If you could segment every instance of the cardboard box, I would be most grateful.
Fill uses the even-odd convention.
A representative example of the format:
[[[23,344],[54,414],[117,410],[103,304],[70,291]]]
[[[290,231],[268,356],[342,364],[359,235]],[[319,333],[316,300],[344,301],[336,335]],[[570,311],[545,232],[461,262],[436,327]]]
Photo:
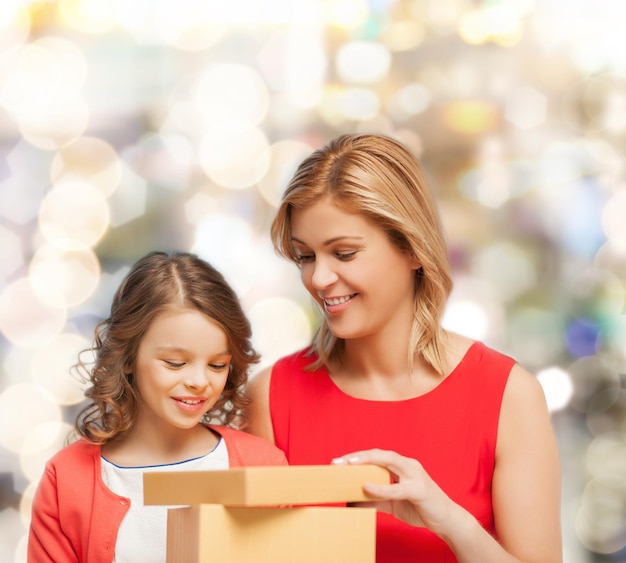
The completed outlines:
[[[311,465],[307,466],[274,466],[233,468],[228,470],[165,472],[144,473],[144,505],[184,505],[217,504],[236,507],[303,505],[365,501],[372,499],[362,489],[363,483],[389,484],[390,476],[386,469],[372,465],[337,466],[331,465]]]
[[[168,509],[167,547],[167,563],[212,563],[216,561],[234,563],[343,563],[349,562],[375,563],[375,543],[376,511],[372,508],[316,507],[270,508],[238,508],[204,504],[185,508]]]

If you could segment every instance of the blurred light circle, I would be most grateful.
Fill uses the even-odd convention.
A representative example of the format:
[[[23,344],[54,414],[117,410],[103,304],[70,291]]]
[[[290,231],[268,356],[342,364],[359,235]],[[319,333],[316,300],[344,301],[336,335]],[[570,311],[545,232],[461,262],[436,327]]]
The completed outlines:
[[[233,122],[242,122],[249,125],[255,125],[261,122],[267,114],[269,106],[269,93],[263,80],[255,70],[242,64],[218,64],[210,67],[199,76],[194,91],[194,99],[200,113],[211,127],[222,123],[226,126]]]
[[[0,285],[3,285],[6,279],[24,264],[24,259],[22,245],[20,238],[13,231],[1,224],[0,225],[0,248],[2,248],[2,260],[0,263]]]
[[[602,212],[601,222],[603,230],[607,237],[610,241],[614,240],[623,247],[626,246],[626,222],[624,219],[626,216],[626,188],[615,193],[606,204]]]
[[[3,494],[2,499],[7,501],[7,507],[0,512],[0,553],[3,563],[22,563],[27,562],[27,557],[26,542],[29,532],[28,525],[30,522],[30,514],[27,522],[20,518],[20,514],[13,507],[14,495],[18,495],[14,491],[8,490],[6,496]]]
[[[111,30],[116,23],[115,18],[116,1],[103,2],[100,0],[58,0],[58,11],[63,20],[71,27],[78,30],[83,33],[94,34],[102,34]]]
[[[218,212],[218,206],[217,199],[204,193],[196,193],[184,203],[185,217],[188,223],[196,226],[203,220]]]
[[[87,65],[81,50],[69,40],[56,37],[42,37],[18,49],[13,50],[6,54],[3,63],[3,80],[0,86],[0,101],[17,120],[34,126],[38,120],[48,117],[48,123],[55,123],[60,127],[60,118],[46,114],[59,109],[69,109],[63,102],[70,100],[75,102],[78,93],[82,87],[87,73]]]
[[[259,257],[254,248],[252,228],[249,223],[240,217],[224,214],[215,214],[204,218],[198,222],[195,233],[195,240],[191,250],[220,270],[235,289],[240,296],[251,286],[258,275]]]
[[[202,168],[211,179],[221,186],[232,189],[240,189],[250,187],[260,180],[268,172],[270,161],[270,152],[268,142],[262,130],[256,127],[234,124],[221,128],[211,128],[202,140],[200,148],[200,160]]]
[[[271,35],[261,50],[257,58],[260,69],[267,83],[273,92],[272,100],[277,100],[280,104],[280,94],[284,95],[288,102],[298,108],[312,108],[316,106],[326,78],[325,74],[328,64],[323,38],[314,29],[299,29],[280,31]]]
[[[65,405],[74,405],[80,403],[84,398],[84,389],[82,383],[74,372],[73,367],[77,362],[80,353],[90,347],[90,341],[81,335],[68,333],[59,335],[45,344],[36,349],[31,368],[31,380],[49,393],[58,404]]]
[[[593,263],[596,268],[614,273],[617,278],[622,280],[626,280],[626,240],[622,244],[617,240],[608,240],[603,244],[595,254]]]
[[[622,314],[608,319],[604,325],[598,345],[598,354],[603,363],[620,373],[626,373],[626,348],[624,344],[626,341],[626,314]]]
[[[483,340],[488,332],[489,324],[489,320],[485,312],[479,304],[466,300],[451,299],[446,308],[442,323],[447,329],[453,332],[457,332],[471,338],[479,340]]]
[[[29,273],[32,287],[42,301],[57,307],[70,307],[75,306],[85,301],[92,295],[100,280],[100,262],[91,248],[73,251],[62,250],[50,243],[40,248],[35,254],[29,266]]]
[[[604,364],[598,356],[590,356],[574,361],[567,369],[573,383],[574,391],[570,404],[573,408],[582,413],[587,413],[593,398],[596,394],[606,389],[614,388],[619,389],[621,385],[618,373],[609,365]]]
[[[94,246],[106,232],[110,221],[110,214],[108,205],[104,197],[97,188],[86,182],[60,182],[46,196],[42,202],[39,212],[39,223],[42,233],[46,240],[65,250],[79,250]]]
[[[340,115],[349,120],[362,121],[374,118],[380,113],[380,100],[377,93],[373,90],[368,88],[361,88],[353,87],[340,92],[336,98],[337,110]]]
[[[336,56],[336,65],[339,76],[344,82],[362,84],[372,84],[383,80],[387,74],[389,70],[391,62],[391,56],[389,50],[383,45],[379,43],[364,41],[354,41],[343,45],[339,49]]]
[[[398,52],[411,50],[416,48],[424,41],[425,31],[423,23],[419,21],[411,19],[400,20],[395,19],[390,22],[381,35],[381,39],[391,51]]]
[[[119,227],[128,223],[146,214],[147,200],[148,184],[145,178],[137,174],[129,167],[124,164],[122,166],[122,178],[119,186],[111,196],[107,199],[108,208],[110,215],[110,225],[113,227]]]
[[[86,102],[82,96],[76,95],[66,98],[52,101],[45,107],[30,110],[26,113],[19,114],[18,127],[23,137],[34,146],[44,150],[54,150],[62,147],[78,138],[85,132],[89,119],[89,110]]]
[[[18,383],[7,388],[0,395],[0,445],[11,451],[19,454],[24,448],[26,438],[32,430],[41,424],[49,422],[60,422],[62,417],[59,405],[52,401],[46,393],[36,385],[29,383]]]
[[[162,187],[178,192],[183,192],[189,188],[189,181],[195,166],[195,157],[196,149],[189,140],[181,135],[169,134],[158,134],[148,133],[143,135],[139,141],[122,153],[122,158],[127,165],[142,178],[156,187]]]
[[[33,428],[26,434],[23,447],[19,453],[20,467],[25,476],[32,482],[35,483],[40,479],[45,467],[46,462],[55,454],[65,446],[67,439],[74,427],[66,422],[60,421],[48,421],[40,424]]]
[[[305,157],[310,155],[313,149],[310,145],[299,141],[285,140],[273,144],[270,148],[270,163],[268,171],[264,177],[258,181],[258,186],[259,192],[268,203],[274,207],[278,207],[283,193],[287,185],[294,173],[297,167]]]
[[[431,101],[431,95],[429,90],[424,86],[417,83],[413,83],[405,86],[398,90],[390,99],[387,105],[390,112],[399,120],[404,120],[421,113],[427,109]]]
[[[39,474],[36,478],[31,480],[22,493],[19,506],[19,515],[24,526],[28,529],[32,518],[32,506],[34,497],[40,480],[41,474]],[[16,557],[15,563],[26,561],[27,545],[24,545],[24,557],[20,559]],[[23,543],[27,544],[28,533],[24,535],[26,539]],[[18,545],[18,551],[20,548]]]
[[[312,334],[311,324],[302,306],[293,300],[277,297],[272,297],[260,301],[248,310],[248,314],[252,327],[254,347],[260,352],[262,357],[261,364],[254,368],[258,369],[270,365],[279,358],[295,350],[303,348],[310,343]]]
[[[534,266],[520,247],[506,242],[500,242],[480,248],[473,259],[473,266],[477,276],[491,281],[500,299],[507,301],[512,299],[533,287],[536,282],[536,271]]]
[[[572,381],[568,373],[560,368],[556,367],[549,367],[538,372],[536,377],[542,386],[550,412],[561,410],[568,405],[573,393],[573,386]]]
[[[594,268],[589,268],[582,270],[572,277],[568,289],[568,308],[573,316],[594,319],[605,316],[616,316],[621,313],[626,302],[626,285],[610,271]]]
[[[122,168],[116,150],[107,142],[94,137],[80,137],[72,143],[59,149],[52,160],[50,168],[50,178],[53,184],[63,181],[85,181],[98,188],[103,196],[107,197],[112,194],[120,183]]]
[[[623,133],[626,129],[626,98],[624,94],[624,87],[622,78],[617,74],[599,72],[593,74],[586,82],[583,90],[579,108],[583,116],[588,119],[587,129],[597,131],[606,131],[616,134]]]
[[[11,47],[22,45],[28,38],[31,28],[31,19],[29,14],[27,8],[15,3],[12,6],[10,2],[0,5],[0,52],[6,53]]]
[[[215,19],[210,12],[210,3],[202,2],[195,0],[179,0],[177,1],[161,2],[155,6],[154,14],[153,31],[158,41],[172,46],[183,51],[193,52],[208,49],[226,35],[227,27]]]
[[[322,98],[318,105],[317,110],[324,121],[330,125],[336,127],[342,127],[346,119],[341,106],[341,97],[345,91],[345,87],[332,84],[330,85],[327,84],[324,89]]]
[[[593,436],[598,436],[615,431],[626,432],[626,418],[623,413],[626,413],[626,390],[622,388],[610,387],[600,391],[589,400],[586,417],[587,426]]]
[[[509,339],[511,343],[511,355],[518,358],[526,364],[530,362],[534,365],[545,365],[553,362],[560,356],[563,349],[562,334],[563,327],[561,319],[557,313],[550,310],[533,307],[524,307],[515,311],[511,316],[509,322]]]
[[[498,122],[498,114],[496,109],[493,104],[482,100],[465,100],[459,101],[451,102],[444,106],[442,113],[442,117],[445,124],[450,130],[460,133],[467,134],[475,134],[486,133],[494,130]]]
[[[597,352],[600,327],[590,319],[582,318],[578,318],[571,321],[568,325],[565,332],[565,341],[568,352],[574,357],[583,357],[592,355]]]
[[[349,29],[355,29],[364,25],[368,20],[370,13],[369,7],[366,0],[337,0],[324,4],[327,11],[326,17],[329,24],[342,28]]]
[[[530,129],[539,125],[546,120],[547,100],[546,96],[534,88],[530,87],[523,87],[513,92],[506,101],[505,115],[506,119],[522,130]]]
[[[586,493],[574,521],[574,528],[577,536],[582,545],[592,552],[603,554],[610,554],[615,553],[626,547],[626,518],[622,499],[616,488],[603,488],[598,487],[591,493]]]
[[[0,330],[12,344],[20,346],[36,346],[45,343],[60,333],[66,321],[67,314],[65,309],[50,306],[42,302],[33,290],[29,278],[20,278],[4,288],[0,296]]]
[[[471,45],[479,45],[488,41],[490,36],[490,32],[488,23],[481,10],[477,9],[476,10],[472,10],[462,16],[459,22],[459,35],[465,42]]]

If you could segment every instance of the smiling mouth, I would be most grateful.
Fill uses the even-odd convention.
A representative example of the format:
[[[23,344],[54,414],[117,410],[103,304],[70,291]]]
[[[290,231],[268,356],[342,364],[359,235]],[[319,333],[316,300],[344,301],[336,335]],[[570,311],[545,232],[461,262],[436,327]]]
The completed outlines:
[[[186,398],[172,397],[175,401],[183,405],[191,407],[196,407],[201,405],[205,403],[207,399],[203,398],[196,398],[198,399]]]
[[[340,305],[346,303],[358,294],[355,293],[350,295],[339,297],[327,299],[323,299],[325,306],[335,306]]]

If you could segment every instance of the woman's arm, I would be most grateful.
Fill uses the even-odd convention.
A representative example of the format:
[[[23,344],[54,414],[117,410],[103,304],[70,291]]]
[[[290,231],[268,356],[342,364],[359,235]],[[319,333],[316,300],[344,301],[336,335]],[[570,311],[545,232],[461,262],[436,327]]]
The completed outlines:
[[[389,485],[366,485],[366,491],[382,500],[371,504],[413,525],[426,527],[446,541],[460,563],[499,563],[514,562],[537,563],[560,563],[562,559],[562,542],[560,526],[560,472],[557,446],[542,389],[536,378],[516,365],[511,373],[505,390],[499,424],[492,492],[493,508],[498,541],[491,536],[470,513],[450,499],[431,478],[417,460],[404,457],[394,452],[375,450],[356,452],[339,458],[335,463],[372,463],[388,468],[394,477],[394,483]]]
[[[246,394],[251,401],[246,411],[244,430],[250,433],[261,437],[275,444],[273,428],[271,420],[269,404],[269,390],[272,368],[270,367],[263,370],[250,379],[246,388]]]

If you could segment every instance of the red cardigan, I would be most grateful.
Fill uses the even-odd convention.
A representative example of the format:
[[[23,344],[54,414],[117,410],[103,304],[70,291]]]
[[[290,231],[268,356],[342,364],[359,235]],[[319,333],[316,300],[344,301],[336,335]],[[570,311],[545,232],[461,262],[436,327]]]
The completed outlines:
[[[97,563],[110,563],[114,555],[117,533],[122,520],[130,507],[130,499],[114,494],[103,482],[101,474],[101,447],[80,440],[62,449],[47,464],[34,498],[28,545],[28,563],[69,563],[74,562]],[[284,454],[272,444],[253,435],[223,426],[210,426],[210,428],[222,436],[227,446],[230,467],[244,466],[287,465]]]

